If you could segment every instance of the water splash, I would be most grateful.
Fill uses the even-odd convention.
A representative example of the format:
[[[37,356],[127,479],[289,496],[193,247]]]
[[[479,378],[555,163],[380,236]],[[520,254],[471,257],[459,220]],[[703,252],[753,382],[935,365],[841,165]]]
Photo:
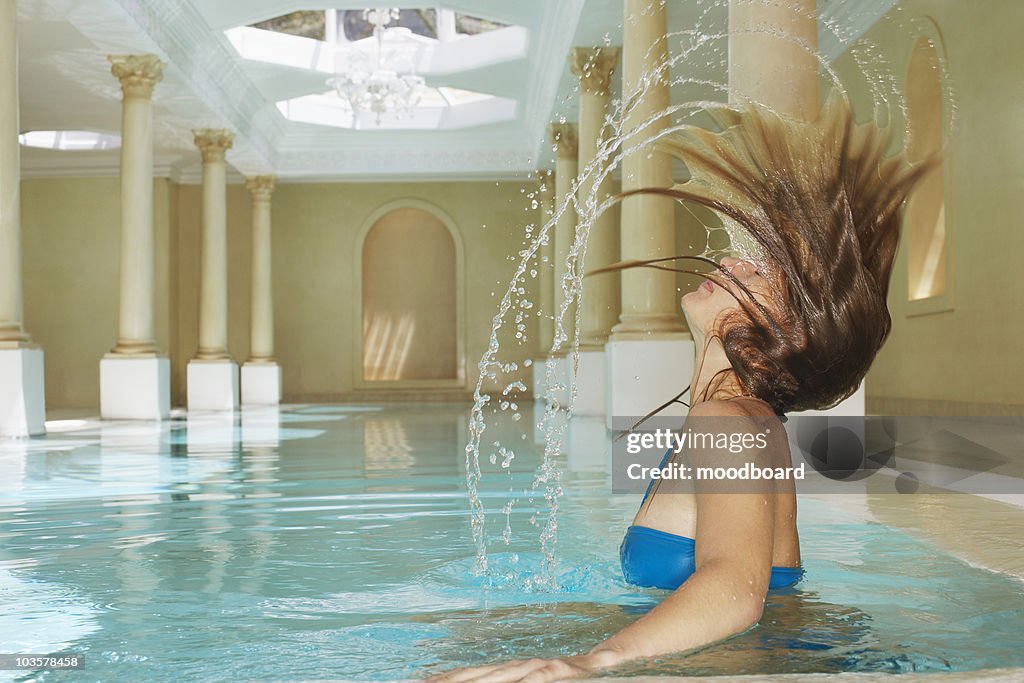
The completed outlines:
[[[567,424],[575,403],[582,310],[583,271],[590,231],[597,218],[616,204],[615,198],[598,196],[602,183],[621,167],[623,158],[649,148],[654,143],[692,125],[716,126],[707,111],[721,108],[728,99],[728,41],[726,0],[699,0],[693,5],[697,17],[686,23],[694,28],[668,33],[669,61],[641,75],[637,91],[610,99],[601,142],[592,161],[579,171],[565,200],[542,221],[526,225],[523,249],[518,252],[516,269],[494,315],[488,345],[480,361],[466,449],[466,477],[471,513],[471,526],[476,555],[472,572],[485,575],[488,571],[486,515],[479,489],[481,478],[480,443],[487,426],[485,412],[512,410],[515,418],[521,415],[508,393],[527,389],[520,379],[505,385],[503,400],[494,405],[483,387],[511,371],[499,358],[499,332],[514,310],[515,342],[525,343],[527,314],[537,305],[525,296],[527,281],[538,278],[538,267],[554,267],[540,254],[543,247],[554,242],[555,225],[567,210],[577,215],[576,227],[566,260],[564,277],[554,285],[562,291],[559,309],[551,312],[554,324],[553,341],[548,353],[566,352],[572,369],[568,381],[555,376],[554,363],[546,363],[542,399],[543,411],[537,425],[544,437],[542,461],[526,496],[544,496],[545,518],[531,518],[531,523],[540,525],[541,573],[531,579],[531,586],[557,589],[556,548],[562,473],[559,462]],[[861,37],[855,29],[823,11],[819,19],[819,34],[842,47],[874,104],[871,116],[880,123],[894,110],[906,119],[904,99],[891,66],[880,49]],[[685,202],[680,204],[689,222],[687,253],[715,260],[732,253],[757,261],[758,251],[743,241],[736,227]],[[624,126],[641,102],[639,94],[653,83],[668,81],[675,103],[626,130]],[[844,94],[848,92],[837,67],[824,55],[816,53],[821,77]],[[920,20],[909,18],[899,6],[883,19],[911,35],[921,34]],[[496,441],[492,463],[508,471],[515,454]],[[814,47],[791,35],[759,29],[751,33],[767,33],[809,51]],[[510,535],[511,503],[505,507],[505,539]],[[527,210],[536,212],[542,206],[531,192]],[[556,111],[573,109],[572,96],[556,105]],[[951,104],[947,124],[952,131],[955,103]],[[560,123],[568,121],[566,114],[552,117]],[[685,179],[686,170],[680,168],[673,175]],[[610,34],[604,35],[603,44],[612,44]],[[653,45],[643,61],[650,63]],[[568,397],[564,404],[558,399],[563,393]],[[574,325],[566,324],[571,313]]]

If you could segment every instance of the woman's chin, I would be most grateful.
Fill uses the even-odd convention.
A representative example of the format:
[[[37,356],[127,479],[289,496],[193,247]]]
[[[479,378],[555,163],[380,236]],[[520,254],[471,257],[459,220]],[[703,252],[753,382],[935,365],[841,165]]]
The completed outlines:
[[[703,336],[703,327],[696,321],[700,318],[696,313],[695,309],[688,307],[688,303],[699,297],[699,292],[693,292],[682,297],[681,306],[688,328],[694,337]]]

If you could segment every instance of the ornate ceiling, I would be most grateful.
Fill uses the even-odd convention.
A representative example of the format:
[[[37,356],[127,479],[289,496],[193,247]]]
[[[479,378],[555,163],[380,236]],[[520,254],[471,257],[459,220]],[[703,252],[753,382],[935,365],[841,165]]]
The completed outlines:
[[[550,149],[544,137],[548,122],[575,115],[575,95],[566,57],[573,46],[621,43],[622,0],[463,0],[421,3],[499,22],[511,28],[470,38],[477,45],[473,59],[441,54],[424,73],[429,84],[494,96],[505,107],[490,118],[473,119],[469,125],[428,130],[362,130],[290,120],[279,103],[325,91],[322,70],[249,58],[229,38],[230,30],[298,10],[382,8],[392,3],[362,0],[19,0],[21,130],[87,130],[117,134],[120,123],[120,88],[110,72],[107,54],[152,52],[166,61],[165,76],[154,92],[156,173],[188,182],[198,179],[199,159],[192,143],[192,128],[226,127],[236,132],[236,142],[227,160],[240,175],[273,173],[286,180],[422,180],[446,178],[500,179],[523,178],[536,168],[550,166]],[[116,151],[60,151],[23,148],[22,161],[24,175],[117,174],[118,155]],[[893,0],[857,0],[859,26],[849,31],[856,36],[892,6]],[[674,29],[694,25],[697,1],[676,1],[670,5],[669,19]],[[843,46],[823,35],[822,49],[834,57]],[[725,24],[724,12],[701,15],[708,24]],[[822,0],[822,12],[843,12],[833,0]],[[487,59],[487,40],[492,40],[494,59]]]

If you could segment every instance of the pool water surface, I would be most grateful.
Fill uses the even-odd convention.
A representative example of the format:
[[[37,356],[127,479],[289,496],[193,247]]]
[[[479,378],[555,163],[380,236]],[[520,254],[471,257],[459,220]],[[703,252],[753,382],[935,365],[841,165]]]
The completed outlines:
[[[541,495],[527,495],[540,459],[529,420],[493,419],[483,440],[515,445],[516,457],[508,470],[486,463],[481,492],[486,510],[490,572],[475,577],[464,465],[468,405],[294,406],[278,411],[247,411],[239,417],[194,416],[152,426],[82,420],[52,423],[49,437],[0,444],[0,653],[84,652],[87,666],[76,672],[0,672],[0,680],[76,681],[285,680],[340,678],[371,681],[414,678],[451,667],[513,657],[558,655],[584,651],[655,605],[665,593],[626,586],[618,565],[618,545],[641,496],[612,494],[609,473],[593,467],[564,473],[556,552],[555,590],[537,587],[542,560],[538,540],[547,507]],[[955,671],[1023,665],[1024,586],[1016,579],[978,569],[844,505],[801,498],[798,517],[806,577],[793,588],[771,593],[761,623],[749,632],[700,652],[627,666],[615,674],[715,674],[866,671]]]

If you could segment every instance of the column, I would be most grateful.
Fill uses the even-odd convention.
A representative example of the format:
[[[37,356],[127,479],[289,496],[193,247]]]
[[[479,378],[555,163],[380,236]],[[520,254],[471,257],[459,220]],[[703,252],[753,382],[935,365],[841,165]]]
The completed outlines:
[[[222,129],[200,129],[194,131],[195,143],[201,152],[203,165],[203,192],[198,351],[196,358],[189,362],[187,385],[189,410],[235,410],[239,401],[239,381],[238,368],[228,353],[226,183],[225,153],[233,144],[233,133]]]
[[[675,273],[643,268],[622,271],[622,313],[606,348],[608,365],[608,427],[612,416],[639,417],[680,392],[691,379],[694,359],[693,342],[682,321]],[[629,147],[653,138],[669,124],[668,116],[657,117],[670,106],[666,4],[658,0],[624,0],[623,47],[623,97],[631,106],[624,112],[623,131]],[[643,260],[677,255],[674,200],[649,194],[624,199],[621,208],[621,260]],[[647,144],[622,158],[622,191],[641,188],[665,188],[673,185],[671,157]],[[661,414],[682,414],[682,406],[674,405]]]
[[[547,374],[547,365],[554,337],[555,293],[555,225],[548,229],[547,239],[539,248],[537,257],[538,281],[538,353],[533,360],[532,369],[532,385],[535,401],[543,401]],[[538,192],[539,223],[542,228],[553,218],[555,207],[555,173],[549,169],[538,173]],[[539,418],[534,421],[534,441],[542,444],[545,438]]]
[[[817,51],[817,13],[816,0],[796,0],[784,3],[767,2],[763,0],[729,0],[729,102],[735,104],[754,102],[790,117],[809,122],[817,120],[820,107],[819,57]],[[865,392],[863,383],[857,392],[827,411],[805,411],[800,415],[861,416],[865,414]]]
[[[271,176],[258,176],[247,179],[246,186],[252,198],[252,270],[251,293],[251,329],[250,356],[241,368],[241,388],[243,405],[276,405],[280,403],[281,387],[281,370],[274,357],[274,336],[272,286],[272,274],[271,199],[275,186],[275,178]]]
[[[547,238],[538,251],[538,281],[540,318],[538,322],[538,345],[541,357],[546,358],[551,349],[554,337],[555,291],[555,229],[553,225],[548,234]],[[553,171],[540,171],[538,179],[538,203],[540,228],[546,225],[554,215],[555,205],[555,175]]]
[[[735,104],[752,101],[786,115],[806,121],[814,121],[818,118],[820,85],[818,68],[816,0],[788,0],[782,3],[764,0],[729,0],[729,102]]]
[[[583,214],[579,219],[584,228],[589,222],[589,231],[584,267],[585,274],[618,261],[618,232],[615,217],[616,206],[597,215],[597,209],[613,192],[611,176],[600,178],[607,168],[607,160],[599,159],[599,152],[604,136],[611,79],[621,51],[616,47],[575,48],[570,55],[571,70],[580,80],[578,165],[580,181],[577,198]],[[575,415],[604,416],[606,409],[606,361],[604,348],[612,328],[618,320],[620,291],[618,273],[609,273],[583,279],[580,344],[577,380],[577,393],[573,411]]]
[[[22,310],[21,255],[19,115],[17,24],[16,0],[0,0],[0,437],[22,437],[45,433],[45,404],[43,354],[23,328]]]
[[[552,375],[555,382],[567,386],[572,378],[570,364],[567,354],[572,348],[575,331],[575,302],[567,306],[565,278],[568,273],[568,261],[576,230],[576,212],[572,200],[578,162],[577,155],[578,150],[576,125],[568,123],[554,123],[549,128],[550,137],[555,149],[555,214],[559,215],[555,228],[554,259],[554,312],[555,322],[553,349],[549,363],[552,368]],[[557,390],[554,397],[561,406],[568,405],[569,390]],[[557,322],[560,315],[563,332],[560,339]]]
[[[154,55],[108,56],[113,75],[120,81],[123,95],[122,112],[120,191],[121,236],[119,318],[117,344],[100,362],[101,416],[107,419],[164,419],[170,415],[170,361],[156,348],[154,328],[154,299],[155,279],[153,201],[153,126],[152,95],[155,84],[162,79],[162,62]]]

